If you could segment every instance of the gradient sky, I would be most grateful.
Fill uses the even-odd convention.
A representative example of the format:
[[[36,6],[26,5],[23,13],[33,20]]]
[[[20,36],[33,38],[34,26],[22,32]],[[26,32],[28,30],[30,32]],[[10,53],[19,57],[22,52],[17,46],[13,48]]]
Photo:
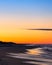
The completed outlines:
[[[0,40],[3,41],[11,42],[22,43],[52,43],[52,31],[40,31],[36,30],[38,31],[31,30],[27,30],[25,29],[38,28],[52,28],[52,0],[0,0]]]

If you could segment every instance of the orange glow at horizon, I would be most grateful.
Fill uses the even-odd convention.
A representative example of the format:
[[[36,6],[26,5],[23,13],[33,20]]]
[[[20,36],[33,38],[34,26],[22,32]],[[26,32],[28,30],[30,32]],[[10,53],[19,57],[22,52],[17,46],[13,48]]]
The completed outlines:
[[[9,30],[3,33],[0,32],[0,40],[3,41],[10,42],[23,43],[34,43],[36,44],[41,43],[39,44],[46,43],[52,43],[52,32],[50,31],[46,32],[48,31],[32,31],[28,30],[18,29],[19,30],[12,32],[14,31],[9,31]]]

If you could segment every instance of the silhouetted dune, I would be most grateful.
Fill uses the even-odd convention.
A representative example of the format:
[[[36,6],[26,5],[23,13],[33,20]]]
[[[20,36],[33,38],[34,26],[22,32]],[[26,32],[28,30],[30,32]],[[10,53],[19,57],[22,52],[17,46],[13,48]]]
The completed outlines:
[[[15,46],[16,44],[12,42],[4,42],[0,41],[0,46]]]

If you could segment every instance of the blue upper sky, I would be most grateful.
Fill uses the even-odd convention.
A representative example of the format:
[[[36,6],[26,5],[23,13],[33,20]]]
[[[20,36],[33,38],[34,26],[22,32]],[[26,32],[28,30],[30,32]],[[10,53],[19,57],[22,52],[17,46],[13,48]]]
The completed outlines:
[[[21,20],[20,23],[22,23],[23,20],[22,19],[24,19],[25,18],[24,24],[26,23],[26,26],[28,23],[26,23],[26,22],[30,22],[31,21],[33,25],[35,24],[36,25],[37,22],[39,25],[41,24],[42,25],[45,24],[45,22],[49,22],[48,24],[49,24],[50,27],[50,24],[52,24],[51,22],[52,21],[52,0],[0,0],[0,18],[2,16],[2,18],[1,19],[5,18],[9,20],[9,18],[14,19],[15,18],[17,20],[17,17],[20,20]],[[7,18],[7,16],[10,16]],[[29,19],[28,21],[27,19]],[[32,19],[34,20],[32,21]],[[19,23],[19,21],[17,23]],[[43,23],[41,24],[41,22]],[[37,21],[34,21],[37,20]],[[15,17],[13,18],[13,17]],[[24,17],[22,18],[22,17]],[[46,24],[47,25],[47,23]],[[19,17],[19,18],[18,17]],[[26,20],[27,20],[27,21]],[[11,21],[10,21],[11,22]],[[25,21],[26,21],[26,22]],[[39,22],[39,23],[38,23]],[[39,24],[40,23],[40,24]],[[49,24],[50,23],[50,24]]]
[[[24,13],[29,13],[36,14],[36,13],[40,14],[40,13],[45,15],[50,14],[48,15],[52,15],[52,0],[0,0],[0,11],[6,13],[4,12],[8,13],[6,12],[11,13],[9,12],[13,13],[11,12],[15,13],[16,12],[19,13],[17,12]]]

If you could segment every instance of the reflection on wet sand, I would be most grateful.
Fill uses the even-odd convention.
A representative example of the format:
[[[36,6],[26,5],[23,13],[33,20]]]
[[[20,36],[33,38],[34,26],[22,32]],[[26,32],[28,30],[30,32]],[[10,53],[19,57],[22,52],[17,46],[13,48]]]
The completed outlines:
[[[27,53],[26,51],[27,54],[36,55],[40,55],[45,52],[41,49],[43,48],[37,48],[35,49],[27,49]]]
[[[8,53],[8,55],[6,56],[11,57],[21,59],[27,60],[26,61],[22,61],[22,63],[31,64],[32,64],[35,65],[33,64],[40,65],[51,65],[52,64],[52,60],[51,59],[47,59],[40,57],[36,55],[27,54],[21,53],[16,54],[18,53]]]

